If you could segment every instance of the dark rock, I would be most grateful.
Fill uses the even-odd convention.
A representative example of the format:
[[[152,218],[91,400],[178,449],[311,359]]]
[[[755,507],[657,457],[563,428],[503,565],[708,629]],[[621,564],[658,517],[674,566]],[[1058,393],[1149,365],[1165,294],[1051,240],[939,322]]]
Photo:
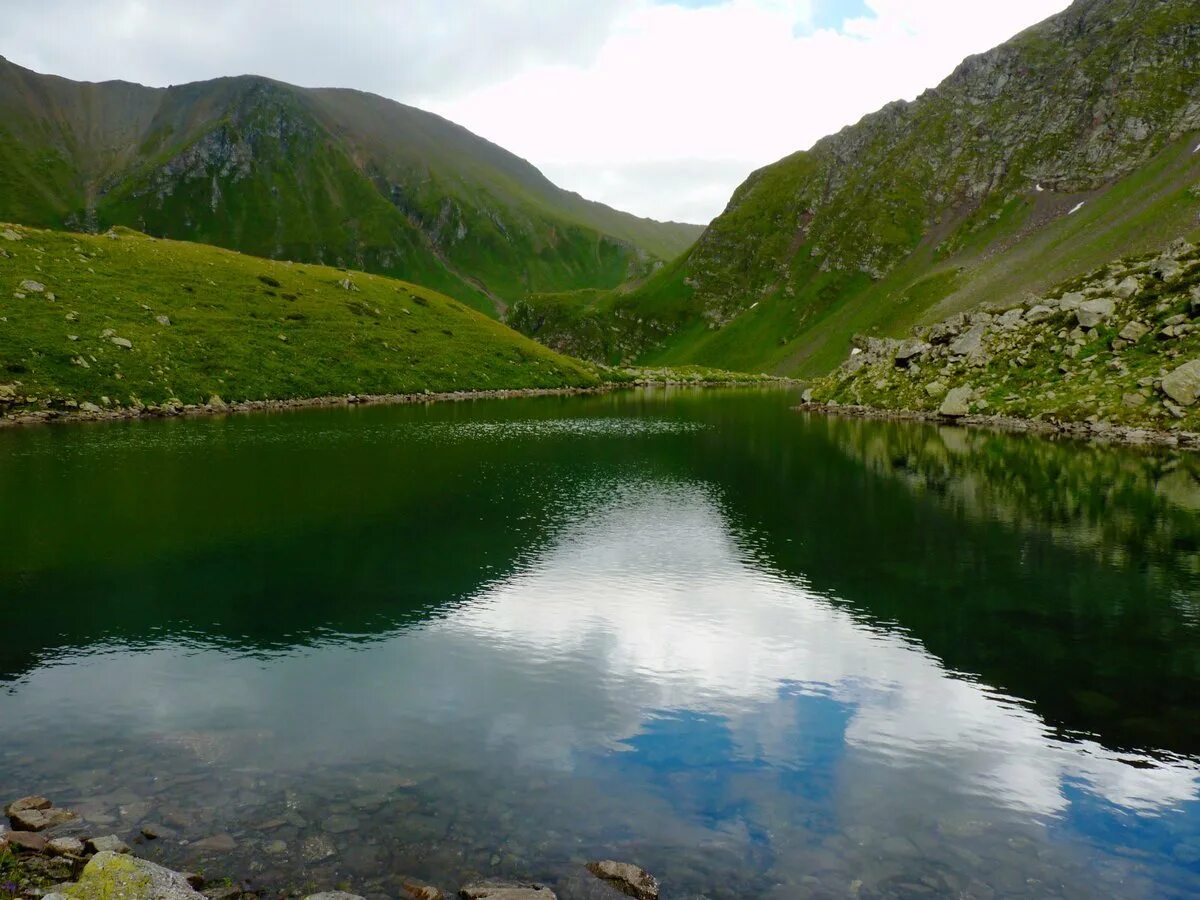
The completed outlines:
[[[48,839],[43,835],[31,832],[21,831],[10,831],[5,834],[4,838],[10,847],[15,848],[20,852],[28,852],[39,853],[44,851],[48,843]]]
[[[588,862],[587,869],[598,878],[609,883],[625,894],[638,900],[655,900],[659,897],[660,887],[657,879],[641,868],[631,864],[610,860]]]

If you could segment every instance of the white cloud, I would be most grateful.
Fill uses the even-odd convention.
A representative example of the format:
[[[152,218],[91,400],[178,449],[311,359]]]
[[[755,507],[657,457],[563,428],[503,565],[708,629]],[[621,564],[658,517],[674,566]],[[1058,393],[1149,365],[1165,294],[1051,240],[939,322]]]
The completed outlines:
[[[641,0],[539,0],[458,0],[450,7],[438,0],[361,0],[349,5],[307,0],[158,0],[46,0],[8,5],[1,53],[28,67],[86,81],[117,77],[156,85],[251,72],[305,85],[358,87],[431,109],[533,161],[570,189],[647,216],[703,220],[718,213],[738,183],[753,169],[792,152],[896,98],[910,98],[941,80],[965,56],[988,48],[1067,5],[1066,0],[1009,0],[1001,5],[941,0],[865,0],[874,16],[846,20],[840,31],[812,29],[812,0],[727,0],[696,7]]]

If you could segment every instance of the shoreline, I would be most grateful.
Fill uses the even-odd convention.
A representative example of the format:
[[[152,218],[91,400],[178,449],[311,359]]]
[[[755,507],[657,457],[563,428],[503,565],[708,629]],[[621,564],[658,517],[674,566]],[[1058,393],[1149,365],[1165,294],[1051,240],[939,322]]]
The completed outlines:
[[[387,394],[363,394],[331,395],[281,400],[255,400],[198,404],[169,404],[89,410],[71,409],[27,410],[0,415],[0,429],[32,426],[177,418],[194,418],[273,411],[377,405],[382,406],[501,399],[595,395],[630,389],[654,387],[736,388],[774,386],[796,386],[795,382],[785,379],[739,381],[703,380],[638,380],[579,387],[493,389]]]
[[[829,404],[811,401],[794,406],[795,411],[868,419],[922,422],[941,425],[966,426],[1019,433],[1035,434],[1046,437],[1062,437],[1087,441],[1099,444],[1118,444],[1128,446],[1153,446],[1192,451],[1200,450],[1200,432],[1169,431],[1122,426],[1103,422],[1069,422],[1052,419],[1030,419],[1012,416],[972,414],[952,417],[933,411],[888,409],[868,406]]]

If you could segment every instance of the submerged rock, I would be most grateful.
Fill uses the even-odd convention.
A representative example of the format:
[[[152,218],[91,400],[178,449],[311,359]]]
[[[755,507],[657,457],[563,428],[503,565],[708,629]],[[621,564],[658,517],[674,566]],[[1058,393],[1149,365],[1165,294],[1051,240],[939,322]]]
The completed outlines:
[[[588,863],[587,868],[596,877],[609,883],[627,895],[642,900],[655,900],[659,897],[660,887],[658,880],[643,869],[632,864],[609,860]]]
[[[193,889],[183,875],[150,862],[129,856],[106,851],[99,853],[86,865],[78,882],[65,890],[73,900],[203,900],[202,896]]]
[[[463,900],[557,900],[556,895],[548,888],[541,884],[493,881],[484,881],[465,886],[459,891],[459,897]]]

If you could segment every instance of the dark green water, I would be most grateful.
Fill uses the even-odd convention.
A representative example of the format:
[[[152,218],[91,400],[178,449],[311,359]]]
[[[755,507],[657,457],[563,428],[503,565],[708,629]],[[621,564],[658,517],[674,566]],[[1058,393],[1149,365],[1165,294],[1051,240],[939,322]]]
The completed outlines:
[[[1200,888],[1200,459],[931,426],[803,417],[788,392],[657,392],[595,397],[332,411],[0,432],[0,798],[40,791],[84,814],[81,830],[134,837],[146,821],[168,830],[137,852],[275,889],[342,885],[373,896],[398,896],[404,875],[454,887],[476,874],[540,878],[568,898],[591,896],[578,864],[597,855],[635,861],[656,872],[669,898],[852,896],[1191,896]],[[190,841],[229,833],[235,851],[198,851]]]

